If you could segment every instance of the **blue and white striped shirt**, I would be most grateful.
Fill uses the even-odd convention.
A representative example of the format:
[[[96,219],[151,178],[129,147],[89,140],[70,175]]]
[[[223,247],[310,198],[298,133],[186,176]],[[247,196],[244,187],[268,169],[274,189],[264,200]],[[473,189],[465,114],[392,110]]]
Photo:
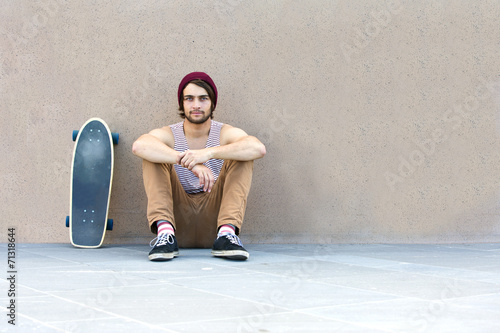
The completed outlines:
[[[200,186],[198,177],[195,176],[190,170],[179,165],[175,164],[174,167],[181,184],[186,192],[191,194],[203,192],[203,186]],[[183,125],[183,121],[169,126],[173,133],[175,142],[174,145],[174,150],[181,152],[188,150],[189,148],[184,132]],[[211,120],[211,127],[205,148],[220,146],[220,134],[223,123]],[[216,181],[220,173],[224,160],[220,159],[211,159],[204,163],[212,172],[215,180]]]

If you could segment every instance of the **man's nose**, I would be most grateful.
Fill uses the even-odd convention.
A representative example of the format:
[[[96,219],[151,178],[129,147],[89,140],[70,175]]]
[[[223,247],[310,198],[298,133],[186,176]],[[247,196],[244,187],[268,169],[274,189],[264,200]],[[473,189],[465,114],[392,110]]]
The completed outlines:
[[[197,109],[201,108],[201,104],[199,99],[195,98],[194,101],[194,108]]]

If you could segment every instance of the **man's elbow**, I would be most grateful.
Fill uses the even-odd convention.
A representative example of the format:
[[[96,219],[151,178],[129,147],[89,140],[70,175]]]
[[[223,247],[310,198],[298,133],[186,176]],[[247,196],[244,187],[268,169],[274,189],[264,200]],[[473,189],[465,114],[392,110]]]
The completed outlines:
[[[139,156],[139,155],[142,150],[142,145],[140,140],[138,140],[134,142],[132,146],[132,153],[137,156]]]
[[[266,149],[265,145],[261,143],[258,148],[259,157],[257,158],[263,158],[266,154]]]
[[[265,146],[258,138],[251,136],[251,140],[253,140],[256,154],[256,159],[263,158],[266,154],[266,148]]]

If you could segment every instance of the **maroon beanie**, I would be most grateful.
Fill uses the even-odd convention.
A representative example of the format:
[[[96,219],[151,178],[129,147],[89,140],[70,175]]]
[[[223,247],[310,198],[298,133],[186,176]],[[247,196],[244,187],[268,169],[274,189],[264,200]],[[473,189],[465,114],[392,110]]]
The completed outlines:
[[[218,94],[216,86],[212,79],[211,80],[210,76],[203,72],[193,72],[189,74],[188,74],[184,77],[179,85],[178,92],[178,100],[179,106],[181,106],[182,100],[182,93],[186,85],[191,81],[197,79],[203,80],[211,86],[214,92],[215,96],[215,100],[213,102],[214,106],[214,110],[217,102],[217,98]]]

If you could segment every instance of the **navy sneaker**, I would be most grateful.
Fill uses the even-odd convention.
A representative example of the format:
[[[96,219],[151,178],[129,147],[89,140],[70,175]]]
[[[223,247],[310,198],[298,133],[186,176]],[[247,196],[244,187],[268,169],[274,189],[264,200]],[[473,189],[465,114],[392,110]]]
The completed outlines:
[[[155,261],[164,261],[169,260],[174,258],[174,257],[179,255],[179,251],[176,239],[174,235],[165,233],[157,237],[151,241],[150,246],[154,247],[149,253],[148,260]],[[154,245],[151,245],[154,241]]]
[[[245,260],[249,258],[249,253],[244,249],[240,240],[238,236],[231,234],[226,234],[218,237],[215,241],[213,245],[212,251],[212,255],[216,257],[220,257],[235,260]]]

